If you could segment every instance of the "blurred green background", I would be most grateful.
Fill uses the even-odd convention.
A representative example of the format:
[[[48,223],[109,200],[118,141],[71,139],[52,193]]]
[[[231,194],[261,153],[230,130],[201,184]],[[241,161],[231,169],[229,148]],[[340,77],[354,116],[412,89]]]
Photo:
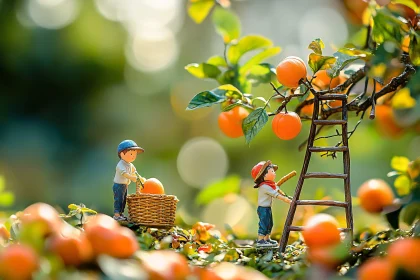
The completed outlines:
[[[221,231],[227,222],[237,233],[257,235],[256,195],[249,172],[258,161],[270,159],[279,166],[277,179],[293,170],[300,172],[304,156],[297,148],[309,134],[309,124],[305,122],[300,135],[292,141],[280,141],[267,125],[248,148],[243,138],[229,139],[221,133],[217,126],[218,107],[186,112],[188,101],[197,93],[218,86],[214,81],[199,81],[183,70],[188,63],[204,61],[212,55],[222,55],[224,46],[208,18],[199,26],[188,17],[186,0],[0,0],[0,174],[4,178],[6,189],[15,193],[15,203],[7,210],[19,210],[34,202],[41,201],[66,209],[69,203],[83,203],[88,207],[111,215],[113,207],[112,183],[117,161],[116,147],[123,139],[132,139],[146,150],[134,163],[141,176],[158,178],[163,184],[167,193],[179,196],[178,215],[187,223],[191,224],[198,220],[215,223]],[[307,46],[314,38],[321,38],[326,44],[325,52],[331,54],[335,46],[342,46],[358,29],[346,3],[336,0],[264,0],[252,1],[233,1],[232,8],[241,18],[243,34],[262,34],[283,48],[282,53],[268,62],[275,65],[284,57],[294,55],[307,59]],[[374,127],[374,122],[366,118],[350,140],[352,193],[355,197],[358,188],[366,179],[381,178],[392,184],[392,179],[386,178],[392,156],[397,155],[414,159],[420,155],[420,138],[418,132],[408,131],[397,139],[384,138]],[[228,184],[240,184],[239,194],[216,199],[205,205],[198,205],[195,198],[201,189],[228,176],[238,176]],[[313,198],[319,187],[335,199],[343,200],[343,182],[337,179],[328,180],[314,179],[305,181],[302,198]],[[338,172],[343,169],[341,155],[336,160],[314,156],[308,170]],[[288,207],[284,202],[274,201],[275,228],[282,228]],[[368,215],[355,206],[355,227],[360,228],[381,218]],[[292,196],[297,181],[297,175],[281,187]],[[254,95],[271,96],[270,86],[261,86],[253,90]],[[359,118],[353,117],[348,125],[351,131]],[[131,184],[128,192],[135,192],[135,186]],[[334,144],[339,140],[332,138],[327,143]]]

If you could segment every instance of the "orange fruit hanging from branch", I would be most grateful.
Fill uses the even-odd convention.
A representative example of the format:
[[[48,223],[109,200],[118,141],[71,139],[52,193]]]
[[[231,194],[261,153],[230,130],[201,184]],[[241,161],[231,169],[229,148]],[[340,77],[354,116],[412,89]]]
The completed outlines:
[[[143,183],[144,189],[143,187],[140,191],[141,193],[154,194],[164,194],[164,188],[162,184],[158,179],[154,178],[149,178]]]
[[[302,125],[300,117],[294,112],[289,112],[287,113],[281,112],[275,116],[272,121],[272,129],[276,136],[283,140],[289,140],[295,138],[299,133],[301,129]]]
[[[360,204],[362,208],[368,212],[373,213],[378,213],[382,211],[385,206],[391,205],[394,199],[394,195],[391,189],[388,184],[384,181],[380,179],[372,179],[363,183],[360,187],[358,191],[358,196],[360,200]]]
[[[231,138],[236,138],[240,137],[244,135],[242,128],[242,123],[245,118],[249,115],[249,112],[244,108],[238,106],[229,111],[220,113],[219,117],[218,118],[218,123],[219,127],[223,133],[227,136]]]
[[[295,88],[299,86],[299,81],[307,76],[306,66],[303,60],[298,57],[293,56],[289,56],[279,63],[276,69],[277,78],[280,83],[285,86],[291,88]]]

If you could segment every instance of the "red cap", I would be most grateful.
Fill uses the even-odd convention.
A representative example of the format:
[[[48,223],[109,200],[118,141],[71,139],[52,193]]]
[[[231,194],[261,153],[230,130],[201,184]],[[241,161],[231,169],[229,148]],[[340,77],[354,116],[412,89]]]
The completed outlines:
[[[276,170],[278,169],[277,165],[273,165],[270,160],[266,161],[262,161],[260,162],[252,168],[251,173],[252,176],[254,180],[254,182],[258,179],[267,167],[272,166],[274,170]]]

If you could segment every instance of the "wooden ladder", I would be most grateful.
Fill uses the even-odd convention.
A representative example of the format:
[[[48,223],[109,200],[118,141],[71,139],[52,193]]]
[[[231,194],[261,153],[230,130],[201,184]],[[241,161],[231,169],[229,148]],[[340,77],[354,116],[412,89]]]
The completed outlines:
[[[350,184],[350,158],[347,134],[347,96],[344,94],[336,94],[320,95],[316,94],[314,98],[314,107],[311,125],[304,162],[293,198],[291,202],[287,218],[285,224],[279,248],[279,252],[284,252],[289,238],[290,231],[302,231],[304,227],[291,225],[298,205],[315,205],[345,207],[347,224],[347,228],[340,228],[340,231],[347,232],[353,237],[353,221],[351,195]],[[310,178],[337,178],[344,179],[345,202],[329,200],[300,200],[299,197],[305,180]],[[307,172],[312,152],[343,152],[343,156],[344,174],[338,174],[323,172]],[[334,147],[314,147],[313,144],[315,140],[317,125],[342,125],[342,146]],[[342,100],[342,120],[318,120],[320,100]]]

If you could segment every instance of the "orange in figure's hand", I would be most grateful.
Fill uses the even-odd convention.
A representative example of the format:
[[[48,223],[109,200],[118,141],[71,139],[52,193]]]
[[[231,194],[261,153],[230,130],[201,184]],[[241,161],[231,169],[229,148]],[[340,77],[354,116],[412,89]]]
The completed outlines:
[[[223,133],[227,136],[231,138],[236,138],[240,137],[244,135],[242,128],[242,123],[244,118],[245,119],[249,114],[249,112],[244,108],[238,106],[229,111],[220,113],[220,114],[218,118],[218,123],[219,127]]]
[[[392,204],[394,198],[394,194],[388,184],[384,181],[380,179],[372,179],[363,183],[360,187],[358,191],[358,196],[360,200],[360,204],[363,209],[368,212],[373,213],[378,213],[382,211],[384,207]]]
[[[303,60],[298,57],[293,56],[289,56],[279,63],[276,69],[277,78],[280,83],[285,86],[291,88],[295,88],[299,86],[300,79],[304,79],[307,75],[306,65]]]
[[[313,248],[323,247],[335,245],[339,243],[341,239],[340,236],[340,232],[338,228],[338,223],[334,217],[330,215],[326,214],[317,214],[308,219],[304,226],[303,235],[305,242],[308,247]]]
[[[289,140],[295,138],[299,133],[301,129],[302,125],[300,117],[295,113],[293,112],[283,113],[285,112],[281,112],[275,116],[272,121],[272,129],[276,136],[283,140]]]
[[[158,179],[154,178],[149,178],[143,183],[144,189],[143,187],[140,191],[141,193],[154,194],[164,194],[164,188],[162,184]]]

